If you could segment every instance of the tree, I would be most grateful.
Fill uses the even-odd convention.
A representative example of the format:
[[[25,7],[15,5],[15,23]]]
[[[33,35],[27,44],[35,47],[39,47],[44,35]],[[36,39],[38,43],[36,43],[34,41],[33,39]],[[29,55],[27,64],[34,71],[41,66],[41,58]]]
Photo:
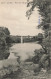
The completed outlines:
[[[50,40],[49,31],[51,31],[51,28],[50,19],[51,21],[50,14],[51,9],[50,11],[51,8],[50,7],[51,3],[50,0],[33,0],[31,1],[27,0],[27,7],[31,7],[30,6],[32,7],[26,12],[26,15],[28,18],[29,19],[34,10],[35,6],[36,7],[40,10],[38,10],[40,15],[41,15],[42,19],[42,21],[38,26],[38,28],[40,28],[44,30],[44,35],[45,37],[42,42],[42,46],[46,51],[44,52],[48,52],[50,57],[51,55],[50,51],[51,52],[49,45],[50,46],[51,41]],[[45,63],[44,61],[43,65]],[[43,57],[43,59],[42,62],[44,59]],[[48,39],[47,40],[47,38],[48,38]],[[48,49],[48,50],[47,51],[47,49]],[[46,61],[46,63],[47,63],[47,62]]]
[[[6,39],[9,35],[10,37],[10,33],[8,29],[9,28],[4,27],[0,27],[0,45],[4,46],[8,43],[6,43]]]
[[[41,44],[43,39],[43,34],[41,33],[39,33],[37,37],[38,37],[38,40]]]
[[[29,0],[26,1],[28,1],[27,6],[27,7],[31,7],[30,6],[32,7],[26,12],[26,15],[28,18],[29,19],[31,15],[34,10],[35,6],[36,7],[40,9],[38,10],[40,15],[41,15],[42,19],[42,21],[40,25],[38,25],[38,28],[40,28],[40,27],[44,30],[49,29],[50,17],[49,15],[50,11],[50,6],[49,8],[50,3],[49,0],[33,0],[29,2]]]
[[[10,33],[8,29],[8,28],[5,27],[4,32],[6,35],[10,35]]]
[[[3,31],[0,31],[0,45],[4,46],[5,44],[6,46],[6,39],[5,41],[6,35]]]
[[[45,38],[44,38],[45,40],[47,36],[48,38],[49,32],[50,29],[51,31],[50,27],[51,29],[50,20],[50,0],[31,0],[33,1],[26,0],[28,1],[27,6],[27,7],[31,7],[30,6],[32,7],[26,12],[26,15],[28,18],[29,19],[31,15],[34,10],[35,7],[38,7],[40,9],[38,10],[40,15],[41,15],[42,19],[42,21],[38,26],[38,28],[40,28],[44,30],[44,34]],[[48,41],[48,43],[49,43],[49,42]],[[46,46],[47,46],[47,45],[46,44]]]
[[[4,32],[6,35],[10,35],[10,33],[8,29],[9,28],[4,27],[0,27],[0,31]]]

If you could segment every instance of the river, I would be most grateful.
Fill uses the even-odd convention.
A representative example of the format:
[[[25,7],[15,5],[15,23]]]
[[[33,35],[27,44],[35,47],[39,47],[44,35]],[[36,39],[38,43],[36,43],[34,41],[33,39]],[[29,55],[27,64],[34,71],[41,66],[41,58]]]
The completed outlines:
[[[6,51],[6,50],[0,53],[4,53],[5,56],[5,53],[4,52],[6,52],[7,53],[9,51],[10,53],[9,57],[7,59],[0,60],[0,76],[2,76],[3,77],[4,75],[11,74],[11,72],[14,72],[17,71],[16,73],[13,73],[17,75],[18,74],[19,67],[21,66],[21,69],[22,69],[21,72],[19,71],[19,76],[20,76],[20,74],[22,74],[23,73],[23,76],[25,76],[25,74],[22,72],[23,69],[27,68],[27,70],[30,70],[30,72],[29,72],[30,75],[30,72],[33,73],[31,72],[32,71],[31,68],[34,68],[34,66],[32,65],[33,67],[31,67],[31,65],[28,66],[28,65],[25,65],[25,60],[34,56],[34,51],[35,49],[40,49],[41,48],[41,45],[40,45],[34,42],[34,43],[16,43],[12,45],[11,47],[9,47],[9,50]],[[8,76],[4,78],[1,79],[17,79],[17,76],[15,76],[11,78],[10,75],[9,75],[9,77]],[[18,56],[20,57],[20,60],[18,61]],[[24,72],[28,73],[28,71],[24,70]],[[18,77],[18,79],[20,79],[21,77],[20,78]],[[18,62],[20,61],[21,63]],[[31,67],[30,69],[29,67]],[[14,75],[12,74],[12,76]],[[24,68],[24,67],[26,67]],[[24,66],[25,65],[25,66]],[[28,68],[27,67],[28,67]],[[34,71],[33,71],[34,72]],[[22,76],[22,75],[21,75]],[[16,78],[15,78],[16,77]]]
[[[11,46],[10,48],[9,52],[10,50],[10,57],[9,55],[8,59],[13,59],[19,56],[20,56],[21,60],[23,60],[23,61],[30,57],[34,55],[34,50],[36,49],[40,49],[41,47],[42,46],[36,43],[20,43],[16,44],[13,44],[12,48]]]

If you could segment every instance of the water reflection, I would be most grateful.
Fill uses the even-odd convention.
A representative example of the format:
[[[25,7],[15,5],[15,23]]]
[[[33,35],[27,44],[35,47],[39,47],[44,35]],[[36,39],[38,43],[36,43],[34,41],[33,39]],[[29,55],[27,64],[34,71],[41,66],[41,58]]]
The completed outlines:
[[[11,47],[10,48],[10,54],[9,59],[14,58],[18,56],[20,56],[21,60],[23,61],[27,59],[32,56],[34,56],[34,50],[36,49],[40,49],[41,47],[42,46],[36,43],[21,43],[19,44],[15,44]],[[13,54],[14,54],[14,55],[13,56]]]
[[[11,47],[2,47],[0,50],[0,76],[3,76],[9,74],[18,70],[20,66],[20,62],[22,61],[26,61],[25,60],[32,56],[34,56],[34,50],[36,49],[40,49],[42,47],[38,44],[34,43],[22,43],[18,44],[15,44]],[[21,60],[21,61],[20,61],[20,60]]]
[[[22,43],[18,44],[14,44],[13,46],[9,47],[2,47],[0,50],[0,60],[7,59],[14,59],[18,57],[19,55],[21,59],[21,60],[25,60],[29,57],[33,56],[35,48],[36,49],[40,49],[41,47],[41,45],[34,43]]]
[[[0,78],[3,79],[2,77],[3,77],[8,74],[9,74],[18,70],[19,64],[17,61],[17,59],[14,59],[13,56],[11,60],[11,58],[9,58],[11,54],[12,56],[12,53],[10,53],[9,48],[10,47],[3,47],[1,48],[0,49]],[[14,55],[14,54],[13,53],[13,55]],[[18,67],[17,68],[17,66],[18,66]]]

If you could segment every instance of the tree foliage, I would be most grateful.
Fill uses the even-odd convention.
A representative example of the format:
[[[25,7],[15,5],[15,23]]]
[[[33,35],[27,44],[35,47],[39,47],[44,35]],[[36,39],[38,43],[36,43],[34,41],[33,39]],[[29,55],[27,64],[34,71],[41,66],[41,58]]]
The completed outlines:
[[[42,28],[40,29],[44,30],[44,37],[42,41],[42,45],[41,43],[43,49],[45,50],[43,51],[39,49],[40,50],[35,50],[35,56],[33,57],[33,61],[36,65],[38,63],[41,67],[46,68],[50,67],[49,66],[49,54],[47,53],[51,52],[49,50],[49,43],[51,43],[51,42],[49,38],[49,29],[51,32],[50,19],[50,0],[33,0],[31,1],[27,0],[27,7],[31,7],[26,13],[26,15],[28,18],[29,19],[34,10],[35,7],[37,7],[40,15],[41,15],[42,19],[41,23],[38,25],[38,28]],[[41,38],[41,35],[40,36]],[[45,51],[45,52],[44,53],[44,51]],[[37,61],[38,61],[38,62],[37,63]]]
[[[41,15],[42,19],[42,21],[40,25],[38,25],[38,28],[40,28],[40,27],[44,30],[49,28],[50,19],[49,12],[50,14],[50,9],[49,4],[50,4],[48,0],[33,0],[29,2],[29,0],[27,0],[28,2],[27,3],[27,7],[31,7],[30,6],[32,7],[26,12],[26,15],[28,18],[29,19],[34,10],[35,6],[36,7],[40,9],[38,10],[40,15]]]
[[[45,44],[47,41],[46,37],[47,38],[48,37],[49,39],[48,34],[49,36],[49,30],[51,30],[50,27],[51,29],[50,22],[50,0],[33,0],[31,1],[27,0],[28,2],[27,3],[27,7],[31,7],[30,6],[32,7],[26,12],[26,15],[28,18],[29,19],[31,15],[34,10],[35,6],[36,7],[40,9],[38,10],[40,15],[41,15],[42,19],[42,21],[38,26],[38,28],[40,28],[44,30],[44,34],[45,38],[44,37],[45,40],[43,40]],[[44,45],[48,46],[49,42],[46,44]],[[46,42],[45,43],[45,41],[46,41]]]
[[[4,46],[5,44],[6,46],[6,39],[10,34],[9,30],[7,29],[9,28],[4,27],[0,27],[0,45]]]
[[[10,33],[8,29],[9,28],[4,27],[0,27],[0,31],[4,32],[6,35],[9,35]]]

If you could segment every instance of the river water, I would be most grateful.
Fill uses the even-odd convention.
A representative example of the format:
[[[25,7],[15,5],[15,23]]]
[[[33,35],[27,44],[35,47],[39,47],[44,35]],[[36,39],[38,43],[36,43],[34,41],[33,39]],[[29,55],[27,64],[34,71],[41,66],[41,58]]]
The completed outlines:
[[[34,42],[35,43],[21,43],[13,44],[12,48],[11,46],[10,48],[9,52],[10,50],[10,57],[9,55],[8,59],[13,59],[19,56],[20,56],[21,60],[23,60],[23,61],[30,57],[32,57],[34,54],[34,50],[36,49],[40,49],[41,47],[42,46],[38,44]]]
[[[9,50],[6,51],[6,50],[2,52],[6,52],[7,53],[9,51],[10,53],[9,57],[7,59],[0,60],[0,77],[2,75],[3,76],[7,74],[10,74],[11,72],[17,71],[19,67],[19,65],[21,64],[22,69],[24,69],[22,63],[24,64],[23,62],[25,62],[25,60],[34,56],[34,51],[35,49],[40,49],[41,48],[41,45],[40,45],[34,42],[34,43],[16,43],[12,45],[12,46],[9,48]],[[3,79],[17,79],[17,77],[16,78],[3,78]],[[18,56],[20,57],[20,60],[18,61]],[[29,66],[27,70],[29,69],[31,71],[31,69],[29,69]],[[19,64],[19,61],[20,61],[21,63]],[[27,67],[27,64],[25,68]],[[18,79],[19,79],[19,76]],[[17,75],[17,73],[16,74]],[[20,73],[20,74],[22,74]],[[23,75],[25,75],[23,74]],[[29,72],[30,73],[30,72]],[[13,76],[13,75],[12,75]],[[20,75],[19,75],[20,76]]]

